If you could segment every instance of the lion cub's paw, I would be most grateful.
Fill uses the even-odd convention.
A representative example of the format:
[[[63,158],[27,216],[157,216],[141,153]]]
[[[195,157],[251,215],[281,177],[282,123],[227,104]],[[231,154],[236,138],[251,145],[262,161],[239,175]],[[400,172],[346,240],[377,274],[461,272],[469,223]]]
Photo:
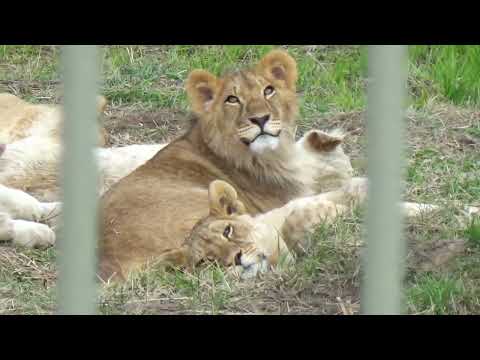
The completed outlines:
[[[45,248],[51,246],[55,243],[55,233],[47,225],[28,221],[20,220],[13,220],[13,243],[16,245],[23,246],[31,248]]]
[[[11,218],[9,214],[5,213],[0,213],[0,241],[7,241],[12,240],[13,234],[13,223]]]
[[[39,221],[42,214],[42,208],[39,201],[30,195],[20,190],[10,188],[0,185],[0,211],[7,213],[13,218],[31,221]]]
[[[43,223],[47,224],[51,228],[55,230],[59,227],[61,219],[62,203],[60,202],[50,202],[48,203],[41,203],[42,212],[42,216],[40,220]]]

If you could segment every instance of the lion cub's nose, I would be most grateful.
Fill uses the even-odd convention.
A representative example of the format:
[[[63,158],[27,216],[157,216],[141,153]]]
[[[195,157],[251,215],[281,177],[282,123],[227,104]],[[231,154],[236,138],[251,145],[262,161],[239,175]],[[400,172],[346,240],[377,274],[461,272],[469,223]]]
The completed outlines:
[[[237,253],[234,259],[234,261],[235,265],[240,266],[241,264],[241,259],[242,253],[241,251]]]
[[[263,130],[265,124],[269,121],[270,117],[270,114],[265,115],[260,117],[253,117],[249,118],[249,119],[252,123],[257,125]]]

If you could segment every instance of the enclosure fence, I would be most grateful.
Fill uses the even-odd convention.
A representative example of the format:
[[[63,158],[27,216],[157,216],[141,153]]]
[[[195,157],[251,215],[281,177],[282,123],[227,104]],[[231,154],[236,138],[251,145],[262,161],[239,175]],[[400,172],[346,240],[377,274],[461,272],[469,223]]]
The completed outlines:
[[[366,252],[363,258],[363,278],[361,290],[361,313],[366,314],[400,314],[402,310],[402,289],[404,246],[401,228],[400,196],[401,192],[401,157],[407,66],[407,46],[369,46],[368,97],[367,107],[368,165],[369,188],[366,227]],[[99,60],[97,47],[73,45],[63,47],[62,61],[64,72],[64,109],[65,113],[64,142],[64,155],[62,168],[63,200],[63,226],[58,244],[59,251],[58,260],[59,273],[58,292],[59,314],[93,314],[97,313],[96,255],[98,210],[97,205],[97,170],[93,152],[97,138],[96,96],[98,92]]]

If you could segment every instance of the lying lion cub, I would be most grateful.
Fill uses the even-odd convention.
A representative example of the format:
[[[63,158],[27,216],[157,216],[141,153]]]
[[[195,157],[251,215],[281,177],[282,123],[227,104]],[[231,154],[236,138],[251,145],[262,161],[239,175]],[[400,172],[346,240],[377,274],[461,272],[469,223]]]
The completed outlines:
[[[329,223],[339,215],[347,211],[349,206],[330,201],[328,193],[292,200],[284,206],[260,215],[252,216],[246,212],[243,204],[238,198],[237,193],[233,187],[224,181],[216,180],[209,185],[210,214],[195,225],[191,233],[184,243],[180,248],[168,251],[157,260],[169,265],[191,268],[206,260],[215,261],[223,265],[233,265],[229,257],[236,253],[234,261],[235,269],[243,278],[255,276],[258,271],[262,272],[282,261],[282,263],[293,264],[295,256],[305,253],[308,247],[307,234],[323,223]],[[336,191],[335,197],[340,201],[340,191],[346,204],[353,193],[348,193],[346,188]],[[225,210],[229,208],[236,210],[232,212]]]
[[[0,240],[11,241],[15,244],[31,247],[45,247],[55,243],[55,234],[51,227],[56,225],[61,208],[60,200],[59,167],[62,146],[60,134],[63,120],[62,107],[57,105],[31,104],[11,94],[0,94]],[[96,148],[95,153],[99,170],[99,195],[103,194],[110,186],[155,155],[166,144],[155,144],[153,145],[135,145],[113,148]],[[97,101],[97,113],[102,113],[105,109],[107,102],[103,96],[98,96]],[[106,131],[100,126],[98,145],[103,146],[106,141]],[[40,221],[49,225],[41,224]]]
[[[61,155],[61,133],[63,121],[63,111],[61,106],[45,104],[32,104],[12,94],[2,93],[0,97],[0,183],[6,186],[26,191],[33,195],[48,201],[53,201],[50,194],[57,180],[58,166]],[[103,96],[97,96],[97,113],[102,114],[108,102]],[[98,146],[105,146],[107,133],[104,128],[100,126],[98,137]]]
[[[52,142],[61,143],[60,139],[63,119],[62,108],[56,105],[34,104],[28,102],[12,94],[6,93],[0,93],[0,144],[7,144],[30,137],[35,137],[52,138]],[[97,96],[97,112],[102,114],[107,104],[106,99],[102,96]],[[99,137],[99,145],[104,147],[106,140],[106,132],[102,127]]]
[[[60,150],[54,154],[46,153],[42,160],[35,160],[30,154],[35,149],[43,148],[52,149],[52,144],[44,139],[27,138],[7,145],[0,145],[0,229],[9,227],[9,231],[0,232],[0,241],[10,241],[17,245],[32,247],[45,247],[55,244],[56,235],[54,231],[59,224],[61,208],[60,197],[60,185],[58,181],[58,162]],[[99,175],[98,193],[101,195],[119,180],[147,161],[166,144],[154,144],[152,145],[134,145],[112,148],[99,148],[95,149]],[[36,141],[38,146],[34,149],[27,147]],[[25,188],[29,193],[22,191]],[[11,185],[6,187],[3,183]],[[9,187],[13,185],[18,188]]]

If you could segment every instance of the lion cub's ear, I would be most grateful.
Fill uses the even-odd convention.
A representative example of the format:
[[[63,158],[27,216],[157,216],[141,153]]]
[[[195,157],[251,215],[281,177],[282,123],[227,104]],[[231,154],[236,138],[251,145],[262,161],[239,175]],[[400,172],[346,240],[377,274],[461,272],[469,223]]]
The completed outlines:
[[[312,151],[317,152],[328,152],[332,151],[338,147],[343,141],[344,136],[339,133],[338,134],[332,133],[334,134],[329,134],[322,131],[316,130],[312,130],[305,135],[306,138],[305,145],[309,147]]]
[[[219,88],[219,80],[215,76],[208,72],[203,70],[195,70],[190,73],[186,82],[186,89],[193,111],[198,113],[202,113],[209,110],[211,105],[215,99]]]
[[[257,66],[257,72],[265,76],[267,79],[279,81],[283,81],[290,90],[295,91],[295,88],[298,75],[296,62],[285,50],[273,50],[268,53],[262,58]]]
[[[209,197],[210,215],[218,217],[228,217],[228,216],[245,214],[246,213],[244,205],[238,198],[236,190],[229,184],[224,181],[219,180],[215,180],[210,184],[209,189]]]

